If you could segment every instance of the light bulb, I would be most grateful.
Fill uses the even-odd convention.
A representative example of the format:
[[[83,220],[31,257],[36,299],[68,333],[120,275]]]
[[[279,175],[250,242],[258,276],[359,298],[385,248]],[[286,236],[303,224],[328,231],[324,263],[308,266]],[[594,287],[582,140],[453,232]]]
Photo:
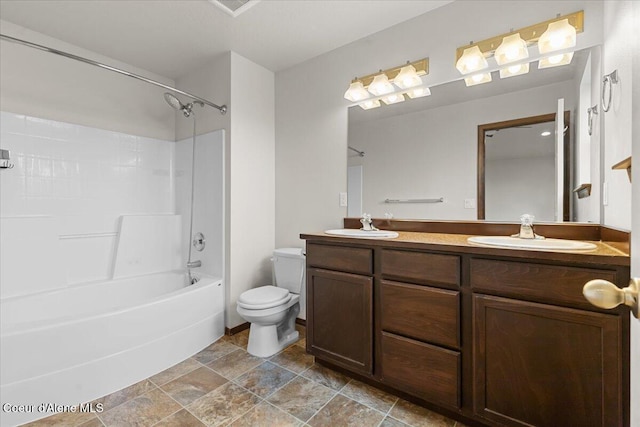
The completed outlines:
[[[576,44],[576,29],[568,21],[568,19],[562,19],[562,20],[550,23],[547,29],[540,37],[538,41],[538,47],[539,53],[544,54],[563,49],[574,47]]]
[[[401,68],[398,74],[394,79],[394,84],[402,89],[407,89],[411,87],[417,86],[422,84],[422,80],[418,75],[416,70],[414,66],[409,64]]]
[[[419,87],[408,91],[407,94],[411,99],[423,97],[431,95],[431,90],[427,87]]]
[[[466,86],[473,86],[479,84],[487,83],[492,81],[491,73],[481,73],[468,77],[465,78],[465,82]]]
[[[358,104],[362,109],[366,110],[376,108],[381,106],[380,101],[378,100],[368,100]]]
[[[564,54],[560,54],[558,55],[550,56],[548,59],[549,63],[554,64],[554,65],[559,63],[564,58]]]
[[[508,71],[513,74],[514,74],[521,70],[522,66],[521,64],[516,64],[518,65],[513,65],[508,67]]]
[[[555,55],[540,59],[538,63],[538,68],[541,69],[553,67],[566,65],[571,63],[574,53],[569,51],[568,53]]]
[[[386,104],[389,105],[405,101],[404,95],[396,93],[397,94],[391,94],[384,97],[380,99]]]
[[[368,91],[374,95],[377,96],[385,95],[394,91],[393,87],[389,81],[387,75],[382,73],[376,76],[375,76],[372,82],[369,86]]]
[[[456,68],[463,74],[468,74],[488,67],[488,63],[477,45],[470,48],[465,49],[462,56],[458,60],[456,64]]]
[[[527,58],[529,55],[526,42],[521,38],[519,33],[504,37],[502,42],[495,51],[495,58],[498,65],[503,65],[523,59]]]
[[[356,81],[351,83],[344,95],[344,98],[353,102],[357,102],[369,98],[369,94],[364,87],[361,81]]]

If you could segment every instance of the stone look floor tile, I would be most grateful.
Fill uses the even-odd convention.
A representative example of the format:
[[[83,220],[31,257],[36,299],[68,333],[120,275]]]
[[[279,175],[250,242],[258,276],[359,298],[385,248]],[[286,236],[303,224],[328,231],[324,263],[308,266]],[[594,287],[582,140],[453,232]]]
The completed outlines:
[[[251,369],[255,368],[263,362],[263,359],[250,355],[246,351],[238,349],[234,352],[230,353],[215,360],[206,365],[221,375],[230,380],[235,378]]]
[[[402,422],[388,416],[387,416],[380,425],[379,427],[411,427],[406,424]]]
[[[392,417],[414,427],[452,427],[455,425],[455,421],[434,412],[401,399],[399,399],[388,414]]]
[[[183,405],[187,405],[192,402],[227,382],[227,379],[214,372],[210,369],[203,366],[160,387],[174,399]]]
[[[107,411],[121,404],[138,396],[146,393],[156,388],[156,386],[148,380],[143,380],[133,385],[95,400],[91,403],[94,405],[99,404],[103,404],[103,411]]]
[[[104,427],[104,425],[100,420],[100,419],[96,417],[96,418],[93,419],[83,423],[77,426],[78,427]]]
[[[300,373],[313,365],[314,361],[313,356],[307,354],[304,348],[294,345],[292,345],[271,358],[270,361],[296,373]]]
[[[207,364],[216,359],[237,350],[237,346],[228,341],[224,340],[219,340],[204,349],[192,357],[194,359],[203,364]]]
[[[68,412],[60,412],[60,413],[52,415],[40,420],[34,421],[24,425],[24,427],[47,427],[51,426],[70,427],[75,427],[86,422],[95,421],[93,420],[97,419],[95,413]]]
[[[385,415],[375,410],[339,394],[335,397],[315,415],[308,422],[309,426],[316,427],[351,426],[355,427],[366,426],[376,426],[384,419]]]
[[[342,389],[350,380],[350,378],[340,373],[318,364],[315,364],[301,374],[303,376],[332,389],[338,391]]]
[[[335,391],[302,377],[298,377],[266,399],[271,403],[302,421],[306,421],[310,418],[335,395]]]
[[[341,391],[342,394],[358,402],[366,405],[384,413],[387,413],[398,399],[398,398],[374,387],[356,380],[351,380]]]
[[[193,358],[189,358],[151,377],[150,380],[155,384],[159,386],[169,382],[198,368],[203,366]]]
[[[303,425],[303,423],[292,416],[268,403],[264,402],[258,405],[241,417],[232,423],[229,427],[298,427]]]
[[[137,397],[115,408],[98,415],[107,427],[114,426],[150,426],[179,410],[182,407],[159,389],[155,389],[145,394]]]
[[[248,344],[249,334],[249,328],[243,331],[233,335],[227,335],[223,338],[227,341],[233,344],[246,350]]]
[[[188,405],[187,409],[208,426],[215,426],[224,425],[243,414],[249,410],[260,402],[260,398],[252,393],[233,383],[228,383]]]
[[[154,427],[205,427],[205,425],[185,409],[183,409],[164,419],[159,423],[154,425]]]
[[[264,363],[242,375],[234,380],[235,383],[240,385],[261,397],[264,398],[271,394],[276,390],[284,385],[294,378],[296,374],[269,362]]]

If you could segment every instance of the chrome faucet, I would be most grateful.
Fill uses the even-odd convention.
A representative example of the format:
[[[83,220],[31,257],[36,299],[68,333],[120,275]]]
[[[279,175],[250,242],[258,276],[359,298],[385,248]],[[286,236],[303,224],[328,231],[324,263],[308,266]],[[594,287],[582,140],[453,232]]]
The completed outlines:
[[[360,230],[369,231],[378,231],[378,229],[372,225],[372,222],[371,215],[366,213],[363,213],[362,218],[360,221],[363,226]]]
[[[524,239],[544,239],[544,237],[536,235],[534,231],[533,222],[535,218],[533,215],[524,214],[520,217],[521,223],[520,230],[518,234],[511,235],[514,237]]]

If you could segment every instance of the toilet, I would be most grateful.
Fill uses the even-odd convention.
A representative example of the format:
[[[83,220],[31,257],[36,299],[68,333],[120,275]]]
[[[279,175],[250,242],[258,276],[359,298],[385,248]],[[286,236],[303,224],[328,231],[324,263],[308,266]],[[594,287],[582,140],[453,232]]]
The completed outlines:
[[[263,357],[269,357],[298,340],[299,334],[295,327],[295,321],[304,303],[300,295],[304,289],[305,283],[305,257],[301,248],[283,248],[274,250],[272,261],[273,269],[273,285],[266,285],[243,292],[238,298],[237,307],[238,314],[251,324],[247,351],[254,356]]]

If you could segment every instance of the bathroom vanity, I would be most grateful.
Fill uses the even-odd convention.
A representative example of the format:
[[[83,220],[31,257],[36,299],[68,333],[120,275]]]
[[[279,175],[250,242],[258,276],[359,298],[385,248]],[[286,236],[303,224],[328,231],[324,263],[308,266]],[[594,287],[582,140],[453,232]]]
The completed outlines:
[[[622,288],[629,282],[629,255],[606,243],[597,242],[595,251],[579,253],[506,249],[482,247],[467,243],[468,236],[479,233],[482,223],[459,227],[465,234],[402,231],[401,222],[396,239],[367,239],[330,236],[323,233],[301,234],[307,242],[307,349],[318,361],[453,418],[473,425],[548,426],[629,426],[629,311],[623,307],[604,311],[590,304],[582,295],[583,284],[592,279],[605,279]],[[546,232],[558,237],[583,232],[559,227]],[[583,235],[596,239],[593,228]],[[457,228],[449,223],[439,231]]]

